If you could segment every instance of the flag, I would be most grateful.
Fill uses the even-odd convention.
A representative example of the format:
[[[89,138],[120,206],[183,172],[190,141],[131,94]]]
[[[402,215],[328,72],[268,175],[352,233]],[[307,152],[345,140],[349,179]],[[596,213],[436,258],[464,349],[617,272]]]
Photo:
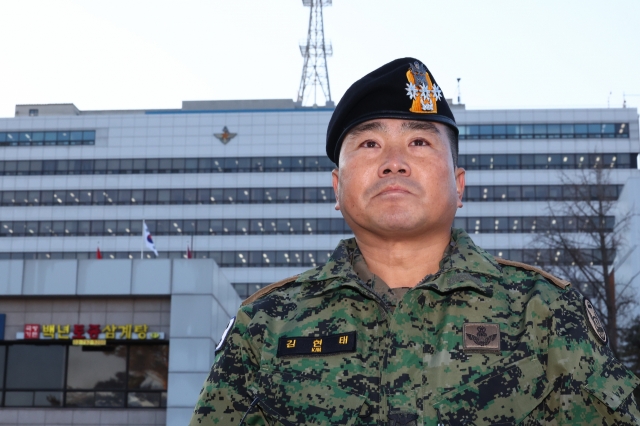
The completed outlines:
[[[144,235],[144,239],[148,249],[154,252],[154,253],[157,258],[158,254],[154,242],[146,224],[146,223],[143,222],[144,226],[144,231],[143,229]]]
[[[97,247],[96,256],[97,259],[103,259],[102,254],[99,247]]]
[[[193,254],[188,244],[187,247],[187,252],[186,250],[187,259],[191,259],[193,256]]]

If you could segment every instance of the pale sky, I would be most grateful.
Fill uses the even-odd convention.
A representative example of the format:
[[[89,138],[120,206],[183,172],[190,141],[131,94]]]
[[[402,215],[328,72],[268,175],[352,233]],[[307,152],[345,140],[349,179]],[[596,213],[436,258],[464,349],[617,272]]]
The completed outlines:
[[[90,1],[56,0],[38,1],[0,1],[0,117],[13,117],[15,104],[73,103],[82,110],[180,108],[182,100],[296,98],[303,64],[298,44],[306,39],[309,10],[298,0],[182,0],[168,1],[126,0]],[[350,84],[375,68],[397,57],[415,56],[426,64],[448,98],[456,98],[456,78],[460,76],[462,100],[469,109],[485,108],[606,107],[620,107],[627,92],[627,106],[640,106],[640,1],[537,0],[527,1],[334,0],[333,5],[325,9],[325,37],[333,43],[334,55],[328,62],[333,101],[338,101]]]

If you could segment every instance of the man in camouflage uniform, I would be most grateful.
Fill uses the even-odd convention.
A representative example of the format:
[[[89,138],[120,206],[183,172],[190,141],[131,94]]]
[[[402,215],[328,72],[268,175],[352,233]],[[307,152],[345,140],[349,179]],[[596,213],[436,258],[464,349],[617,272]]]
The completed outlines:
[[[340,167],[332,172],[337,204],[356,238],[341,241],[327,264],[272,285],[246,299],[221,341],[212,370],[203,388],[190,425],[445,425],[640,424],[640,413],[632,393],[640,381],[612,355],[604,331],[591,304],[566,282],[530,266],[495,258],[477,246],[463,230],[450,228],[457,208],[461,207],[465,171],[456,167],[457,129],[453,116],[430,72],[417,59],[405,58],[391,62],[356,82],[346,93],[332,116],[327,135],[327,154]]]

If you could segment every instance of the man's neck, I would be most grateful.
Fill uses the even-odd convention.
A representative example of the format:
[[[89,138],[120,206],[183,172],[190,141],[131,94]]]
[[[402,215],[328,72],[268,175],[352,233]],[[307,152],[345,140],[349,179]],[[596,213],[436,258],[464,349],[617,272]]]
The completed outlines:
[[[356,235],[356,241],[370,271],[386,282],[390,288],[407,287],[412,287],[416,285],[426,276],[437,272],[445,250],[450,242],[451,237],[450,230],[445,231],[419,239],[402,240],[382,239],[369,235]]]

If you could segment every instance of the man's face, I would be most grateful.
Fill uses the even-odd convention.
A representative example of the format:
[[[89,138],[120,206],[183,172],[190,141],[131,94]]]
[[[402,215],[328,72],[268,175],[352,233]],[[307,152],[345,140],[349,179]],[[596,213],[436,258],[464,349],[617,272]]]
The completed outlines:
[[[339,160],[340,167],[332,172],[333,185],[336,195],[336,209],[340,210],[352,230],[357,233],[364,230],[378,236],[395,238],[403,236],[416,237],[436,231],[450,230],[457,207],[462,207],[461,201],[465,185],[464,170],[460,168],[454,169],[450,145],[444,125],[438,123],[392,119],[375,119],[356,126],[347,134],[341,148]]]

